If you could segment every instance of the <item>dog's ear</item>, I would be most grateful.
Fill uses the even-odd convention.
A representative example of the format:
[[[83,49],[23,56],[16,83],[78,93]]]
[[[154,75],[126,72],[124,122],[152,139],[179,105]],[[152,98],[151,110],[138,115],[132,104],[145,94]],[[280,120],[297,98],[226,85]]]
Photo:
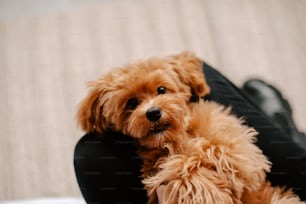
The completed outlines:
[[[105,119],[103,115],[103,104],[106,102],[103,102],[103,84],[101,84],[101,80],[99,81],[95,81],[89,82],[88,86],[91,88],[87,96],[81,101],[77,114],[77,120],[80,127],[86,132],[92,132],[94,131],[99,133],[103,133],[108,127],[107,121]]]
[[[173,68],[178,75],[181,82],[182,82],[191,88],[192,94],[202,97],[208,95],[210,92],[210,88],[207,83],[203,72],[203,61],[196,57],[193,53],[189,52],[183,52],[181,53],[170,57],[173,59],[172,64],[174,65]]]

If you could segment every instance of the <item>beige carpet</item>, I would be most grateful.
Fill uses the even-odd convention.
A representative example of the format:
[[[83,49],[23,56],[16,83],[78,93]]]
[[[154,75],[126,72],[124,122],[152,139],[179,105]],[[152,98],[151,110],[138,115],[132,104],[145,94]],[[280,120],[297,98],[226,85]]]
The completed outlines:
[[[114,66],[119,66],[133,60],[154,55],[162,56],[179,52],[183,50],[191,50],[217,68],[239,86],[247,78],[257,76],[278,86],[293,105],[296,122],[301,129],[306,130],[306,90],[306,1],[298,0],[162,0],[129,0],[127,1],[108,1],[93,6],[55,13],[40,14],[35,16],[0,21],[0,187],[0,200],[53,196],[80,196],[73,169],[73,147],[82,134],[76,126],[74,118],[78,102],[86,95],[86,82],[109,70]]]

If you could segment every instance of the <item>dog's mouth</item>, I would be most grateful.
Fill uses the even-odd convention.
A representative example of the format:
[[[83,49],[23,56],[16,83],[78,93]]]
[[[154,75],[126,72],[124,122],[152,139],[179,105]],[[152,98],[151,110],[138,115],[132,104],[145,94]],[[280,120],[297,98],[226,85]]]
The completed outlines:
[[[150,133],[153,134],[159,134],[167,130],[171,127],[170,124],[171,123],[163,123],[158,121],[153,124],[152,125],[150,129]]]

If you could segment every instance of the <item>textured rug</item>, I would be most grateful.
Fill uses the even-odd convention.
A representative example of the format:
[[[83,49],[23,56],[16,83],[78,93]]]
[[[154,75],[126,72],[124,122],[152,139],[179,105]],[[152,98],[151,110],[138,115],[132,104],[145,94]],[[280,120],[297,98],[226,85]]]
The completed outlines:
[[[192,51],[218,69],[239,86],[249,77],[259,77],[277,86],[291,102],[294,112],[294,117],[300,129],[306,130],[306,94],[304,94],[306,85],[306,1],[296,0],[268,0],[264,1],[238,0],[131,0],[108,1],[87,7],[0,21],[0,168],[0,200],[20,199],[36,197],[71,196],[80,196],[73,169],[73,150],[76,143],[83,133],[76,127],[75,114],[79,102],[86,94],[86,82],[108,71],[112,68],[143,57],[169,55],[185,50]]]

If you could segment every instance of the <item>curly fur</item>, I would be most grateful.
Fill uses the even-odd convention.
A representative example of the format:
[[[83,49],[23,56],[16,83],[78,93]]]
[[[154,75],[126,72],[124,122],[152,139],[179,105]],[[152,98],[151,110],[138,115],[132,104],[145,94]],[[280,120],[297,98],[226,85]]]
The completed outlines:
[[[190,103],[191,95],[204,96],[210,93],[210,89],[206,82],[202,69],[202,61],[189,51],[177,55],[163,58],[152,58],[134,63],[115,70],[90,83],[91,90],[88,95],[81,103],[77,117],[80,125],[86,133],[93,130],[102,133],[109,130],[120,131],[136,139],[139,145],[139,154],[143,160],[143,183],[148,195],[149,203],[157,203],[157,191],[160,186],[165,186],[162,203],[196,204],[223,203],[302,203],[296,195],[289,191],[276,187],[272,187],[266,180],[266,172],[270,171],[271,164],[254,143],[257,133],[254,129],[243,124],[243,120],[236,117],[232,114],[230,109],[216,103],[208,101],[201,101],[197,103]],[[146,113],[152,107],[161,109],[161,116],[157,121],[148,120]],[[165,93],[158,93],[159,86],[165,88]]]

